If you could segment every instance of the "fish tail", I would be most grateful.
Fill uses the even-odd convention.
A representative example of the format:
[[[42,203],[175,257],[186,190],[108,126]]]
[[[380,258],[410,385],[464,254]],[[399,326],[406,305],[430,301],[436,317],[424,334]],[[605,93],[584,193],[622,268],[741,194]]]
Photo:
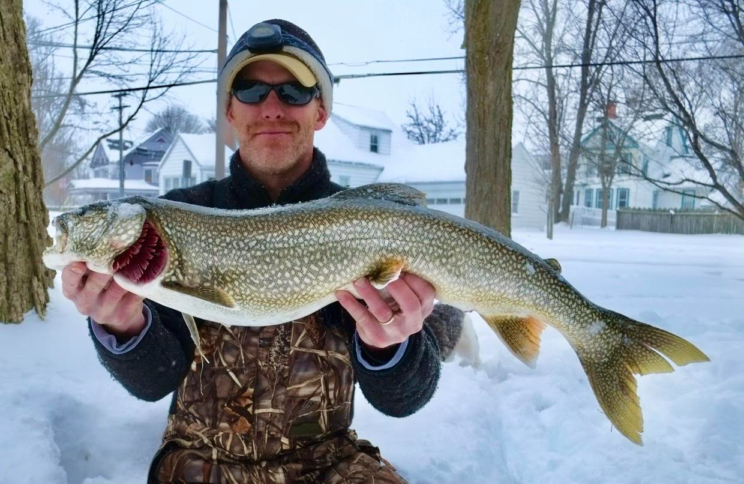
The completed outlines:
[[[643,418],[638,395],[635,375],[671,372],[675,370],[664,357],[668,358],[680,367],[689,363],[711,361],[704,353],[684,339],[664,330],[637,321],[605,309],[599,309],[596,320],[587,325],[585,333],[575,338],[572,342],[594,392],[603,411],[615,427],[630,440],[638,445],[642,445]]]

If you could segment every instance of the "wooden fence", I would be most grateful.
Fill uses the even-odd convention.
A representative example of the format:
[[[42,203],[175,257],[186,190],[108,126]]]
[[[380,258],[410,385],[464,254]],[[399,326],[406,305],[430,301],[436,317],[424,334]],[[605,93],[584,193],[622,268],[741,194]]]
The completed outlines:
[[[654,232],[686,234],[735,234],[744,235],[744,221],[732,214],[711,212],[662,210],[621,210],[617,212],[616,230],[636,230]]]

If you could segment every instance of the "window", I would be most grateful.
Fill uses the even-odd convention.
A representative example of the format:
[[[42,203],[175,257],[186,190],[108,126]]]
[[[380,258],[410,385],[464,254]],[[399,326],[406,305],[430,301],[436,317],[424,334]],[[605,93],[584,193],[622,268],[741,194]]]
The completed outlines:
[[[633,158],[632,153],[621,153],[621,159],[617,162],[616,173],[619,174],[630,174],[632,168]]]
[[[153,184],[153,169],[145,169],[144,172],[145,173],[144,178],[145,178],[145,182]]]
[[[512,190],[512,214],[518,214],[519,212],[519,197],[520,193],[518,190],[514,190],[513,192]]]
[[[659,190],[655,190],[653,191],[652,200],[652,209],[656,209],[658,208]]]
[[[370,151],[376,153],[380,152],[379,151],[379,139],[377,134],[371,134],[370,137]]]
[[[590,188],[585,190],[585,207],[592,208],[593,193],[593,189]]]
[[[603,208],[603,189],[596,189],[596,199],[595,208]],[[610,189],[608,204],[609,209],[612,209],[613,205],[613,195],[614,189]]]
[[[348,187],[350,186],[350,176],[339,176],[339,184],[343,186]]]
[[[623,208],[627,208],[629,205],[629,189],[625,188],[617,188],[617,209]]]
[[[650,161],[648,157],[644,156],[643,160],[643,164],[642,171],[643,175],[646,176],[648,175],[648,169]]]
[[[682,190],[683,194],[682,196],[681,209],[695,209],[695,199],[693,195],[695,194],[695,189],[686,189]]]
[[[443,204],[441,205],[447,204],[447,199],[445,198],[439,198],[435,199],[435,204]]]
[[[668,125],[665,129],[666,145],[671,147],[672,145],[672,127]]]
[[[461,198],[449,198],[448,203],[451,204],[456,205],[461,204],[463,203]]]
[[[574,205],[578,206],[580,202],[579,203],[580,197],[580,190],[576,190],[575,197],[575,201]]]
[[[593,177],[597,176],[597,169],[595,165],[591,163],[587,164],[586,172],[586,176],[589,177]]]

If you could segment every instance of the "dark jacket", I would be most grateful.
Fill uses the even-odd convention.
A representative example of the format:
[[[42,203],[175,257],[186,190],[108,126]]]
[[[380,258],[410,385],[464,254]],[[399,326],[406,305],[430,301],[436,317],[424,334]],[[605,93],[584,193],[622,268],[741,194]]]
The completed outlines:
[[[133,350],[120,355],[112,354],[93,337],[101,362],[110,372],[133,396],[148,401],[156,401],[175,391],[183,380],[192,362],[195,348],[180,312],[165,307],[147,299],[146,303],[152,311],[152,323],[147,333]],[[440,373],[440,355],[436,340],[426,325],[423,331],[411,336],[404,357],[392,368],[380,371],[371,371],[362,366],[355,355],[353,335],[354,328],[342,322],[342,318],[330,316],[326,318],[327,324],[338,324],[348,337],[353,368],[363,394],[376,409],[389,416],[402,417],[415,413],[430,400],[436,388]],[[172,190],[163,198],[197,205],[225,209],[254,209],[274,204],[265,188],[252,178],[243,167],[237,151],[230,161],[230,176],[220,181],[211,180],[190,188]],[[281,192],[275,204],[282,205],[309,201],[329,196],[344,189],[331,181],[324,154],[315,149],[311,168],[301,178]],[[337,302],[323,309],[329,314],[338,314],[342,309]],[[462,311],[449,312],[451,318],[463,319]]]

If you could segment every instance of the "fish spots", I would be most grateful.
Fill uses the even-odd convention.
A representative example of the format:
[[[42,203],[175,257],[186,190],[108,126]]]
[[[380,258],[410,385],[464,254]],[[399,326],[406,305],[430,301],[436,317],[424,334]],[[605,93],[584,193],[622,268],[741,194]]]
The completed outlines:
[[[596,335],[604,331],[606,324],[602,321],[597,320],[591,323],[588,329],[589,334]]]
[[[530,261],[526,261],[524,265],[524,268],[527,273],[531,276],[535,274],[536,271],[534,267]]]

